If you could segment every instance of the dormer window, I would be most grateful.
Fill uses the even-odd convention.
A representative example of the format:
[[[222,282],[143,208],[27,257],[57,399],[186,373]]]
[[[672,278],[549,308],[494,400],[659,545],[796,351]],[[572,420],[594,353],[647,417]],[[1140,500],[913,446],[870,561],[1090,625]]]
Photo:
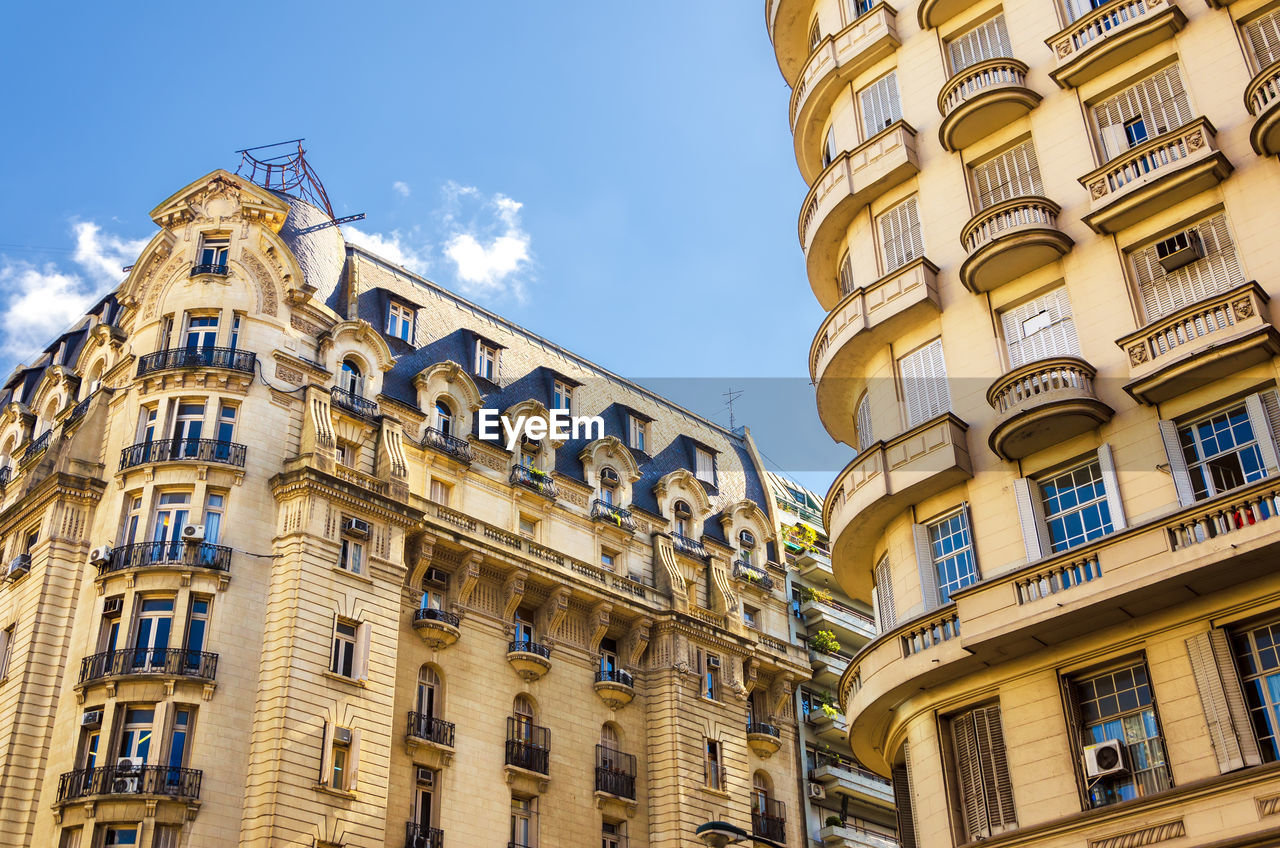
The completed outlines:
[[[355,361],[349,358],[343,360],[341,370],[339,388],[353,396],[361,396],[363,387],[363,376],[361,370]]]
[[[674,503],[673,507],[673,511],[675,518],[676,531],[679,535],[688,537],[691,532],[690,528],[691,526],[692,512],[687,502],[681,500]]]
[[[521,464],[528,468],[536,468],[536,462],[537,456],[541,448],[541,442],[538,440],[531,439],[526,436],[521,438]]]
[[[477,339],[476,344],[474,373],[478,376],[492,382],[497,382],[498,366],[498,347],[482,339]]]
[[[647,453],[647,422],[637,416],[633,415],[629,417],[629,446],[633,449]]]
[[[748,530],[742,530],[739,534],[739,542],[744,549],[753,549],[756,545],[756,540],[753,534]]]
[[[444,400],[438,400],[435,405],[435,418],[434,427],[441,433],[446,436],[452,436],[453,416],[450,406]]]
[[[715,481],[715,459],[714,454],[710,451],[700,447],[695,449],[695,475],[697,479],[714,485]]]
[[[568,411],[571,407],[571,397],[572,389],[569,384],[557,379],[554,384],[553,393],[553,409],[562,409]]]
[[[600,500],[609,505],[614,505],[616,490],[620,484],[619,476],[615,470],[609,467],[603,467],[600,472]]]
[[[389,306],[387,324],[387,334],[407,342],[411,340],[414,320],[414,311],[408,306],[393,302]]]

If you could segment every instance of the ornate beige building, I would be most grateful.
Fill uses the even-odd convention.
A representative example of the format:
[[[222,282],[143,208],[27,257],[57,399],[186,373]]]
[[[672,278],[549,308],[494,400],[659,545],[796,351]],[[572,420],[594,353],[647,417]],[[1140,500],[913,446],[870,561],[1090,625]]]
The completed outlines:
[[[1274,567],[1280,544],[1280,410],[1276,386],[1279,339],[1268,300],[1280,290],[1276,205],[1280,179],[1280,7],[1271,0],[923,0],[907,7],[866,0],[766,0],[766,24],[791,95],[789,115],[800,172],[809,188],[797,222],[810,285],[828,315],[814,336],[809,364],[825,429],[857,452],[824,499],[835,577],[848,594],[874,605],[878,634],[849,661],[838,688],[857,760],[893,781],[903,848],[966,844],[1061,846],[1244,846],[1280,844],[1280,580]],[[856,835],[829,835],[826,845],[863,845]]]
[[[5,384],[0,432],[0,546],[0,828],[5,844],[68,848],[212,846],[686,846],[697,824],[724,819],[775,843],[801,844],[793,688],[810,674],[806,653],[790,642],[778,520],[750,434],[733,434],[425,280],[351,245],[316,207],[219,170],[180,190],[151,212],[159,229],[122,285]],[[479,437],[486,409],[510,422],[548,418],[554,409],[599,418],[599,429],[527,435],[512,446]]]

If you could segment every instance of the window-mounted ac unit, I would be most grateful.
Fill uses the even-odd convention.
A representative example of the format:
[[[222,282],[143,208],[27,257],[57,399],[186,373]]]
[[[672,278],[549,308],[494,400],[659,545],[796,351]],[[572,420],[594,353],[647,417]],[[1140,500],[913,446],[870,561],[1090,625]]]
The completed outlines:
[[[337,727],[335,729],[334,740],[339,744],[350,745],[352,738],[352,732],[349,728]]]
[[[370,534],[370,526],[368,522],[362,519],[353,517],[344,517],[342,520],[342,531],[350,535],[366,537]]]
[[[184,526],[181,532],[182,541],[195,543],[204,541],[206,537],[206,529],[205,525],[189,524]]]
[[[104,601],[103,614],[104,616],[117,614],[121,613],[123,604],[121,597],[108,598]]]
[[[813,799],[821,800],[826,798],[826,789],[821,783],[811,782],[808,785],[808,793],[810,798]]]
[[[107,562],[112,554],[112,547],[108,545],[104,545],[91,549],[90,554],[90,563],[95,565]]]
[[[1170,273],[1204,257],[1204,246],[1199,233],[1193,230],[1187,230],[1178,233],[1156,244],[1156,253],[1159,263],[1165,272]]]
[[[428,568],[424,579],[426,583],[443,587],[448,586],[449,582],[449,574],[441,569],[433,566]]]
[[[434,784],[435,773],[430,768],[422,767],[417,767],[416,774],[416,779],[418,784],[424,786],[430,786]]]
[[[721,663],[719,657],[713,656],[706,656],[706,665],[708,669],[715,668],[720,668]]]
[[[6,570],[6,576],[10,579],[14,579],[29,572],[31,565],[31,559],[29,554],[22,554],[13,558],[9,563]]]
[[[688,518],[692,516],[691,510],[685,505],[682,504],[675,507],[674,512],[675,515],[680,518]]]
[[[94,710],[86,710],[82,715],[82,727],[90,727],[101,726],[103,719],[104,711],[100,709]]]
[[[1085,746],[1083,750],[1083,759],[1087,778],[1099,778],[1114,774],[1122,773],[1128,770],[1125,760],[1125,747],[1123,741],[1112,739],[1099,744]]]

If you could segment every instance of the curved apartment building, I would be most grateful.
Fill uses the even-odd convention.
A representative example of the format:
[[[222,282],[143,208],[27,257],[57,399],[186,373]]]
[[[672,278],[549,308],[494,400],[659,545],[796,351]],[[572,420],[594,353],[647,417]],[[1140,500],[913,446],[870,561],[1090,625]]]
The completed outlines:
[[[1280,547],[1280,427],[1276,359],[1280,345],[1268,302],[1280,287],[1275,197],[1280,188],[1280,7],[1275,2],[1168,0],[925,0],[905,7],[859,0],[767,0],[766,24],[791,95],[788,115],[807,195],[800,207],[798,234],[812,291],[828,314],[812,340],[809,365],[822,424],[854,454],[824,500],[834,574],[847,595],[873,604],[878,634],[850,660],[838,687],[853,753],[862,764],[892,779],[902,846],[994,845],[1091,846],[1265,845],[1280,839],[1280,578],[1274,566]],[[832,833],[826,845],[861,844]]]

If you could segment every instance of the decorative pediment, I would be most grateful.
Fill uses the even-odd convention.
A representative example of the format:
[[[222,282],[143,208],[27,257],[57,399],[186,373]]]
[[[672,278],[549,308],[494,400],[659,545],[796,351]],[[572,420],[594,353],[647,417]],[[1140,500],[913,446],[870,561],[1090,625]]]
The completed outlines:
[[[319,338],[318,350],[322,358],[332,349],[339,348],[345,350],[355,346],[374,355],[373,365],[382,372],[389,371],[394,365],[394,357],[385,341],[369,322],[359,319],[344,321],[337,324]]]
[[[682,496],[693,501],[695,509],[703,516],[711,512],[711,504],[704,488],[691,471],[682,467],[662,476],[654,485],[654,491],[664,510],[670,501]]]
[[[197,220],[258,221],[276,232],[280,230],[290,210],[288,203],[283,199],[243,178],[219,169],[186,186],[164,201],[151,211],[150,216],[157,225],[167,230],[171,230]]]
[[[755,502],[748,500],[741,500],[726,507],[720,520],[726,537],[732,541],[735,537],[734,530],[749,529],[753,530],[762,544],[775,540],[773,527],[764,511]]]
[[[631,451],[615,436],[605,436],[588,444],[579,454],[579,458],[585,467],[597,469],[605,465],[620,466],[620,470],[626,477],[629,484],[638,481],[642,475]]]
[[[458,363],[448,360],[433,365],[419,372],[412,380],[414,387],[427,395],[424,404],[442,394],[447,394],[456,399],[464,401],[471,412],[483,407],[483,396],[467,371]],[[430,409],[425,404],[423,409]]]

